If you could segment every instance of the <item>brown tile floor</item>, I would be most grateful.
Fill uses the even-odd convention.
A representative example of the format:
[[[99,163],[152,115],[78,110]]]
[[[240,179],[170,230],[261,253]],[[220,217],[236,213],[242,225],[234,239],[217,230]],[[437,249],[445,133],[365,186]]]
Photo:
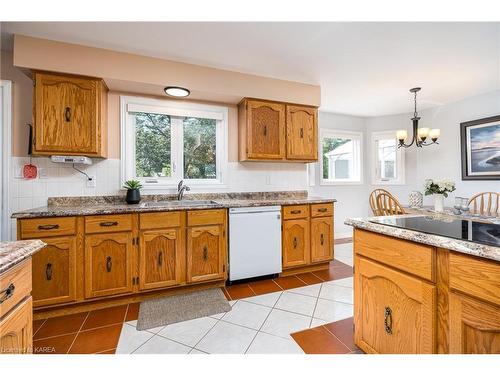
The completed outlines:
[[[120,336],[122,326],[124,321],[137,320],[139,303],[126,305],[42,320],[38,320],[33,322],[34,348],[34,354],[107,354],[114,353]],[[271,280],[264,280],[235,285],[222,288],[224,293],[229,300],[239,299],[323,282],[352,276],[353,272],[352,267],[338,261],[331,261],[329,269],[325,270],[278,278]],[[346,353],[352,352],[357,349],[352,340],[352,323],[341,321],[297,333],[292,336],[307,353],[325,352]]]
[[[307,354],[338,354],[359,353],[360,351],[358,347],[354,345],[353,334],[353,317],[343,320],[294,333],[291,336],[304,351]]]

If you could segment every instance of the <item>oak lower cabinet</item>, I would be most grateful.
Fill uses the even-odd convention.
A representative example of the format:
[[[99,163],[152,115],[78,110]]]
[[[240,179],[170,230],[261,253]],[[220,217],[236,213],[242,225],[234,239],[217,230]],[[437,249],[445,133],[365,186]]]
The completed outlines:
[[[333,259],[333,253],[332,249],[333,241],[333,217],[319,217],[317,218],[311,218],[311,263],[330,261]]]
[[[355,263],[356,276],[355,303],[355,341],[362,350],[369,353],[402,354],[416,353],[421,354],[430,354],[435,352],[435,325],[436,287],[432,284],[372,261],[357,256]]]
[[[283,256],[283,268],[295,267],[309,264],[310,260],[310,226],[309,219],[296,219],[292,220],[285,220],[283,223],[283,237],[282,235],[283,242],[282,246]]]
[[[223,230],[220,225],[209,225],[204,226],[188,228],[187,237],[187,281],[191,283],[219,279],[224,278],[224,273],[225,269],[224,264],[224,241]]]
[[[108,296],[129,293],[133,292],[132,268],[134,248],[132,244],[133,238],[132,232],[120,232],[116,233],[88,234],[85,237],[85,298]]]
[[[478,299],[466,296],[455,292],[451,292],[449,302],[450,307],[449,309],[450,347],[449,352],[453,354],[500,354],[500,308],[492,304],[484,302]]]
[[[28,354],[32,352],[32,327],[33,323],[32,300],[30,297],[16,307],[7,315],[0,320],[0,354]]]
[[[33,306],[36,307],[62,303],[74,302],[77,298],[76,293],[76,268],[77,254],[76,237],[72,236],[54,237],[43,239],[47,246],[32,257],[33,297]]]
[[[181,232],[179,228],[172,228],[168,229],[162,229],[142,231],[139,238],[139,289],[144,290],[168,287],[180,284],[183,281],[182,272]]]

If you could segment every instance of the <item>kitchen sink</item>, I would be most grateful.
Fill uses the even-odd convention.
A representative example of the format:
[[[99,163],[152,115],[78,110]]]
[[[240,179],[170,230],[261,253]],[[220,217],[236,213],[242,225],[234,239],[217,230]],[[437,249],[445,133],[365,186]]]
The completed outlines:
[[[216,205],[217,202],[210,200],[171,200],[169,201],[148,202],[144,202],[140,204],[140,208],[147,208],[166,207],[189,206],[195,206]]]

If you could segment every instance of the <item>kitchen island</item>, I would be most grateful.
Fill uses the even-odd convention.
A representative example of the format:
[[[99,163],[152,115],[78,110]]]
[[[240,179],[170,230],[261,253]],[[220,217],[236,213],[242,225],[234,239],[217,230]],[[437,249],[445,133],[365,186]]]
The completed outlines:
[[[31,292],[32,287],[31,266],[31,257],[46,245],[41,240],[28,240],[26,241],[4,242],[0,244],[0,354],[26,354],[32,352],[32,326],[33,316]]]
[[[347,219],[345,223],[354,227],[354,326],[355,343],[366,353],[424,353],[500,353],[500,248],[498,232],[498,225],[467,220],[458,220],[433,214],[427,215],[405,215],[371,218]]]

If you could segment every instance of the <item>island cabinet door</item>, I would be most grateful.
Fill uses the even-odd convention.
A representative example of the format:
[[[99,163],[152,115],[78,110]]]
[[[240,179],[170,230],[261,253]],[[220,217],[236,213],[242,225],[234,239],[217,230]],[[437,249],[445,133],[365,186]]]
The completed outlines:
[[[140,235],[139,279],[139,289],[144,290],[176,285],[182,282],[181,268],[182,266],[180,250],[180,229],[166,229],[162,230],[143,231]]]
[[[283,227],[282,235],[283,239],[283,268],[286,268],[310,264],[310,223],[308,219],[297,219],[295,220],[283,220]]]
[[[122,233],[116,233],[96,234],[86,235],[85,242],[85,294],[86,298],[106,296],[132,292],[133,287],[132,280],[132,263],[133,259],[132,232],[124,232]]]
[[[224,277],[224,244],[223,231],[221,225],[209,225],[204,226],[188,228],[187,243],[187,281],[191,283],[220,279]]]
[[[311,218],[311,263],[328,261],[333,259],[333,218],[330,217]]]
[[[57,237],[43,239],[47,246],[33,255],[32,261],[33,289],[32,291],[34,307],[65,303],[76,301],[76,237],[71,236],[67,237]]]
[[[0,354],[28,354],[32,353],[32,315],[32,298],[28,298],[16,307],[6,316],[0,319]]]
[[[358,256],[355,262],[355,343],[364,351],[370,353],[395,354],[430,354],[436,351],[435,325],[436,287],[424,281],[362,258]]]
[[[453,354],[500,354],[500,306],[488,303],[453,292],[451,292],[449,302],[450,353]]]

